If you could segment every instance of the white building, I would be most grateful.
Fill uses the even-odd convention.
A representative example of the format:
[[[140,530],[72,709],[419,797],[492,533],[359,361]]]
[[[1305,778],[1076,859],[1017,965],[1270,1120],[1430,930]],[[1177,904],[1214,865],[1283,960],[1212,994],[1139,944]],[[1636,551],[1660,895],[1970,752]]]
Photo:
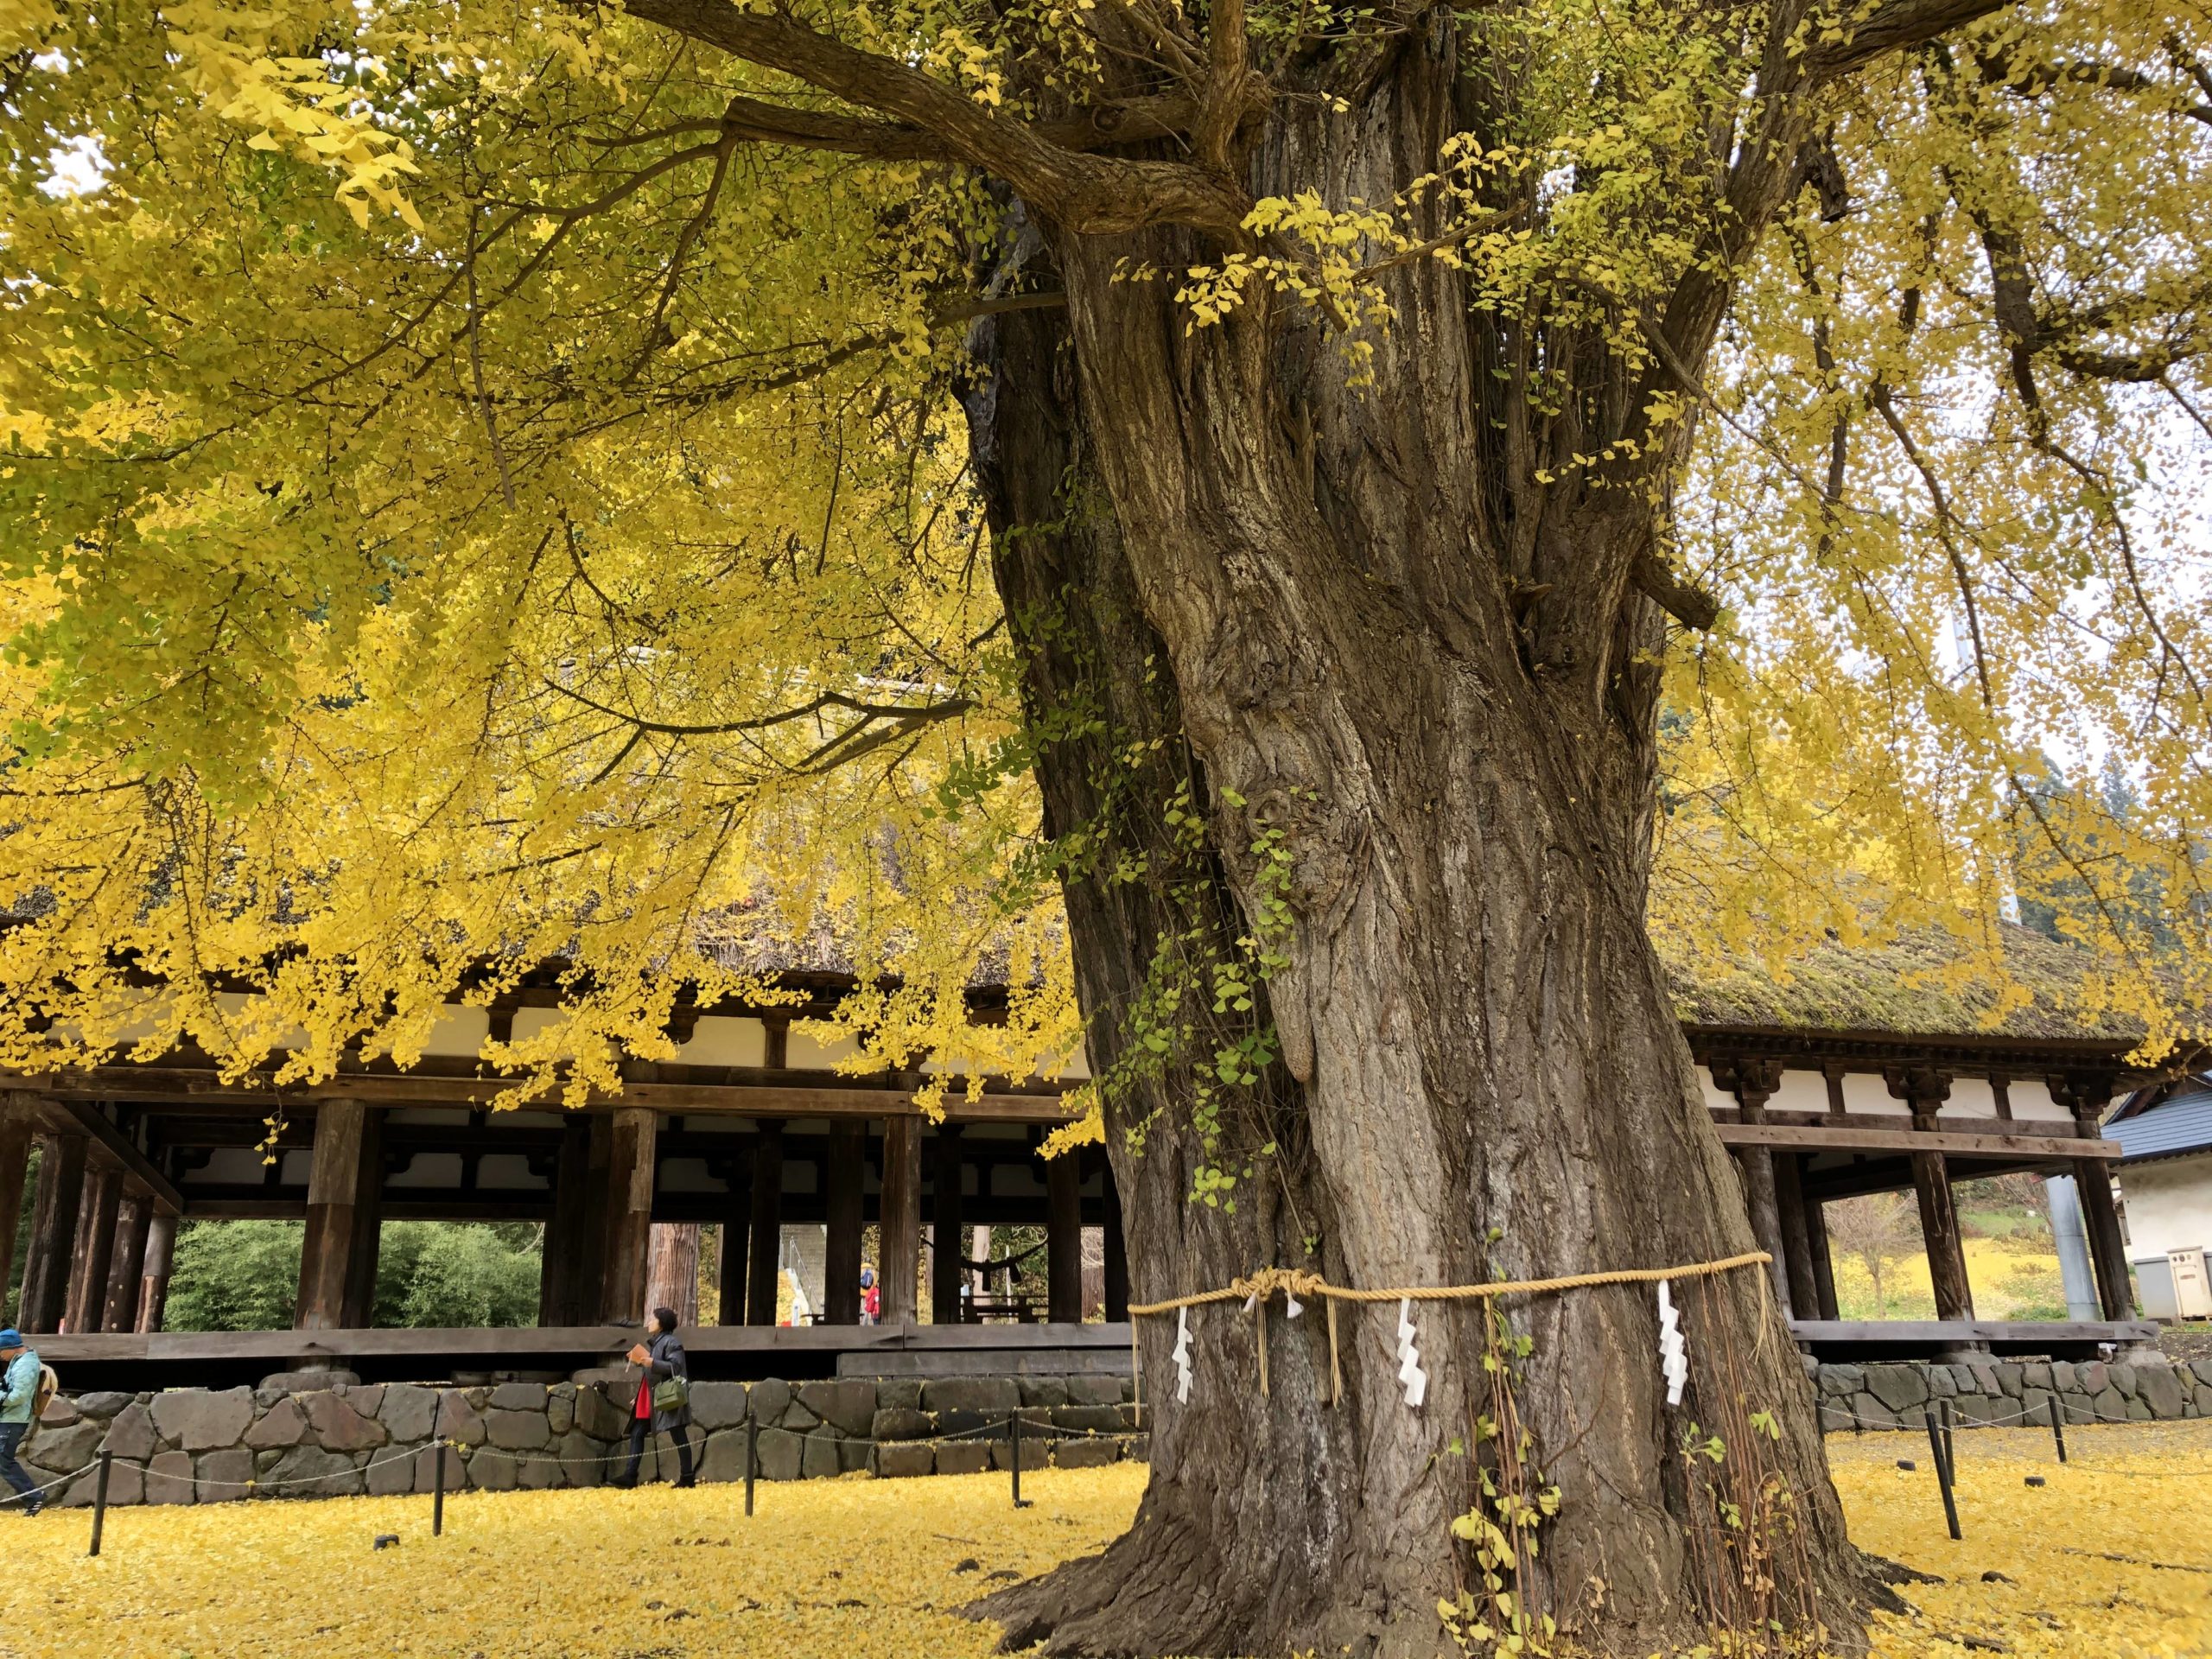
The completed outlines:
[[[2212,1287],[2208,1287],[2203,1260],[2212,1249],[2212,1079],[2198,1077],[2138,1093],[2125,1102],[2107,1122],[2104,1134],[2126,1149],[2116,1174],[2124,1202],[2123,1220],[2145,1315],[2155,1318],[2212,1318]]]

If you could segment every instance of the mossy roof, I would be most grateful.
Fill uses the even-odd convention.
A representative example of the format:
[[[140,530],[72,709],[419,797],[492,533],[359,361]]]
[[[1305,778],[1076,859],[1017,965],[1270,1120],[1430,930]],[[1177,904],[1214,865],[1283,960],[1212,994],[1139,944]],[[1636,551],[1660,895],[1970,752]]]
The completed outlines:
[[[1930,1037],[1999,1037],[2049,1041],[2135,1043],[2145,1034],[2142,1018],[2114,1006],[2106,979],[2091,953],[2017,925],[2004,924],[1986,949],[1972,949],[1956,936],[1935,927],[1907,931],[1884,943],[1843,944],[1831,938],[1772,959],[1662,936],[1656,940],[1678,1012],[1685,1021],[1707,1027]]]

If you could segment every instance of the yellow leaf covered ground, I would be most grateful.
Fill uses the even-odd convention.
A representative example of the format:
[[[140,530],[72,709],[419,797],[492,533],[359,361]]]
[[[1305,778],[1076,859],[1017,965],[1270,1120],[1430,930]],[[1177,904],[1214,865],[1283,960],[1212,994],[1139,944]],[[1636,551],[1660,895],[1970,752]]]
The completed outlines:
[[[461,1495],[448,1500],[447,1535],[430,1538],[427,1498],[363,1499],[112,1511],[103,1557],[86,1560],[87,1514],[54,1510],[33,1521],[0,1515],[0,1652],[14,1659],[181,1659],[556,1655],[629,1659],[757,1654],[783,1659],[921,1659],[989,1653],[995,1632],[957,1617],[957,1608],[999,1583],[1101,1546],[1128,1523],[1142,1486],[1140,1466],[1036,1472],[1024,1480],[1035,1507],[1016,1515],[1002,1476],[765,1485],[748,1523],[739,1488]],[[1949,1637],[1997,1637],[2018,1656],[2176,1656],[2212,1653],[2212,1424],[2074,1430],[2075,1463],[2058,1468],[2044,1431],[1976,1431],[1958,1440],[1965,1543],[1948,1541],[1922,1436],[1832,1437],[1837,1480],[1861,1546],[1946,1579],[1904,1587],[1919,1617],[1880,1622],[1879,1659],[1931,1659],[1961,1653]],[[378,1533],[398,1533],[398,1548],[372,1550]]]

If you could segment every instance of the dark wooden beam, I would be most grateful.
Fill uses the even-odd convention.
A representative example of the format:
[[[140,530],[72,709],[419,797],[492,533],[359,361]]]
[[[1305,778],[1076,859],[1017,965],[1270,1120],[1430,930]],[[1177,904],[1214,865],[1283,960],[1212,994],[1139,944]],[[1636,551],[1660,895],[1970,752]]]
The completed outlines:
[[[1715,1122],[1722,1144],[1732,1147],[1756,1147],[1841,1151],[1933,1152],[1977,1156],[2043,1158],[2057,1163],[2082,1158],[2116,1160],[2123,1154],[2120,1142],[2101,1140],[2083,1140],[2062,1135],[1977,1134],[1904,1128],[1884,1130],[1802,1126],[1776,1122]]]
[[[112,1163],[93,1160],[86,1169],[79,1223],[73,1246],[69,1289],[64,1315],[70,1332],[98,1332],[104,1322],[122,1189],[122,1172]]]
[[[114,1244],[100,1328],[108,1332],[133,1332],[137,1327],[137,1311],[142,1293],[148,1226],[151,1211],[151,1200],[144,1194],[126,1194],[118,1205]]]
[[[651,1109],[629,1106],[613,1114],[609,1125],[606,1224],[607,1255],[601,1318],[607,1322],[636,1325],[644,1319],[652,1217],[655,1192],[657,1118]]]
[[[1840,1315],[1834,1284],[1833,1256],[1825,1221],[1824,1205],[1808,1195],[1803,1198],[1803,1213],[1816,1297],[1817,1319],[1833,1320]]]
[[[1103,1316],[1108,1322],[1128,1321],[1130,1286],[1122,1211],[1116,1183],[1109,1160],[1101,1159],[1103,1173],[1103,1222],[1104,1255],[1103,1279]]]
[[[22,1214],[36,1107],[35,1098],[10,1092],[0,1092],[0,1320],[7,1318],[6,1302]]]
[[[964,1281],[964,1212],[963,1128],[957,1122],[945,1122],[936,1126],[931,1194],[931,1266],[932,1323],[958,1324],[962,1309],[961,1288]]]
[[[1046,1162],[1048,1198],[1047,1242],[1048,1319],[1058,1324],[1082,1320],[1082,1229],[1079,1153],[1071,1150]]]
[[[783,1122],[769,1119],[761,1123],[754,1145],[750,1199],[747,1324],[755,1326],[775,1326],[778,1322],[778,1288],[780,1268],[783,1192]]]
[[[145,1154],[101,1111],[84,1101],[61,1100],[55,1103],[67,1116],[68,1125],[87,1136],[141,1188],[151,1195],[156,1208],[174,1215],[182,1212],[182,1198],[175,1185],[157,1169]]]
[[[368,1111],[360,1101],[333,1100],[321,1103],[316,1109],[313,1161],[306,1205],[306,1226],[293,1319],[296,1330],[343,1329],[346,1310]]]
[[[177,1217],[154,1210],[149,1216],[140,1290],[132,1330],[142,1334],[162,1331],[168,1287],[173,1267]]]
[[[885,1155],[880,1217],[881,1261],[879,1265],[881,1324],[893,1327],[913,1325],[918,1317],[920,1212],[920,1119],[909,1115],[887,1118],[884,1141]]]
[[[867,1127],[864,1122],[842,1121],[831,1125],[825,1165],[826,1250],[823,1318],[832,1325],[858,1325],[861,1309],[861,1273],[863,1263]]]

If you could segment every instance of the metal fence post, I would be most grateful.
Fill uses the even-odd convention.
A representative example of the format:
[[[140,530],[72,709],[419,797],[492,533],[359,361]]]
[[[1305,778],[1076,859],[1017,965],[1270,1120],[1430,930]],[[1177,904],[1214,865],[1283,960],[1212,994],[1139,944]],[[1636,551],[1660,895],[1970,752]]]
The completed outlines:
[[[112,1452],[104,1450],[99,1452],[96,1483],[94,1509],[88,1556],[96,1557],[100,1555],[112,1459]]]
[[[2068,1462],[2068,1454],[2063,1434],[2063,1406],[2060,1398],[2055,1392],[2050,1397],[2050,1422],[2053,1433],[2057,1461],[2062,1464]]]
[[[1013,1507],[1017,1510],[1032,1506],[1020,1497],[1020,1483],[1023,1432],[1021,1414],[1018,1407],[1009,1417],[1011,1441],[1011,1478]]]
[[[749,1518],[754,1514],[754,1495],[757,1470],[757,1421],[748,1417],[747,1429],[746,1458],[744,1484],[744,1513]]]
[[[442,1439],[435,1443],[433,1448],[435,1461],[434,1484],[433,1536],[442,1536],[445,1491],[445,1458],[448,1443]]]

